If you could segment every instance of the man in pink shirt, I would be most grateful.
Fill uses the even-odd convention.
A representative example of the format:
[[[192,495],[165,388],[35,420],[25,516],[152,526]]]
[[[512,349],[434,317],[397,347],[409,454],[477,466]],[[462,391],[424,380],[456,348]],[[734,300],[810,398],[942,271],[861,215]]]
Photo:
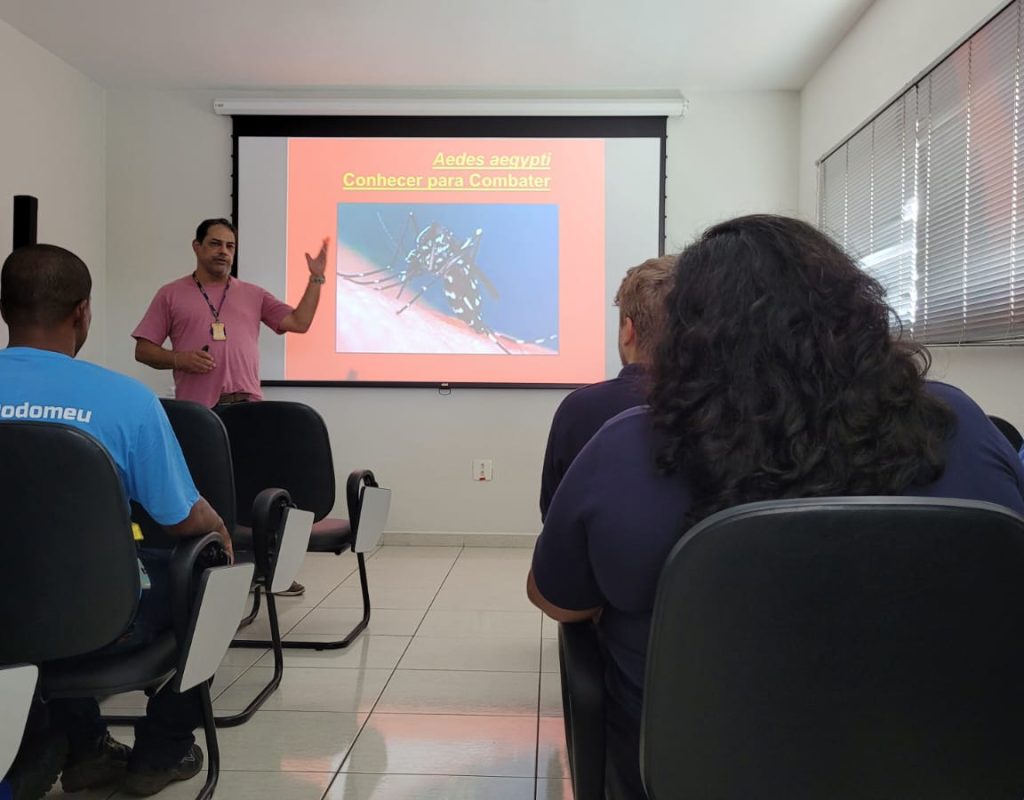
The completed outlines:
[[[306,333],[314,319],[323,283],[329,240],[325,238],[316,259],[306,254],[310,275],[309,283],[298,305],[294,309],[259,287],[230,276],[235,253],[236,235],[234,225],[225,219],[206,219],[198,226],[192,246],[196,256],[195,272],[163,286],[156,294],[145,315],[131,335],[136,339],[135,360],[157,369],[173,369],[176,398],[198,402],[210,407],[218,404],[261,399],[258,340],[261,321],[278,334],[289,332]],[[169,336],[171,348],[162,346]]]
[[[261,399],[258,340],[261,322],[277,333],[305,333],[312,323],[323,286],[329,240],[325,238],[316,259],[305,254],[311,278],[299,304],[294,309],[260,287],[234,278],[230,274],[235,255],[236,231],[229,219],[206,219],[198,226],[192,247],[196,257],[195,272],[161,287],[132,335],[136,340],[135,360],[157,369],[173,369],[176,399],[193,401],[209,406]],[[278,594],[293,596],[304,594],[304,586],[294,582],[290,588]],[[171,348],[162,346],[169,336]]]

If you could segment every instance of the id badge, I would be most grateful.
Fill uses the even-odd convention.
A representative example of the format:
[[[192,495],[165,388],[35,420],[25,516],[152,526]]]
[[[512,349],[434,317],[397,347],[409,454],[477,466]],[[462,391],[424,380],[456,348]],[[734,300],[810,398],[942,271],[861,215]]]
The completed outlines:
[[[222,341],[226,340],[226,327],[224,323],[217,321],[212,323],[211,330],[213,340],[218,341]]]

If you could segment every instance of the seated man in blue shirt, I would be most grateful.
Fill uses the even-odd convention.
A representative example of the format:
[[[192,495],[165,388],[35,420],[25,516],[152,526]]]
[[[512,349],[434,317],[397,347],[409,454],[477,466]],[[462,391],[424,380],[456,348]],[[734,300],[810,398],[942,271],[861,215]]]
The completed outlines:
[[[639,771],[639,743],[647,649],[658,578],[669,552],[689,527],[720,510],[749,502],[784,498],[862,495],[911,495],[989,501],[1024,514],[1024,468],[1009,444],[968,396],[952,386],[926,380],[928,353],[890,325],[896,314],[885,304],[883,289],[829,238],[801,220],[755,215],[715,225],[680,256],[668,305],[667,324],[654,358],[650,405],[627,410],[606,424],[584,448],[565,475],[537,542],[527,583],[528,597],[546,614],[561,623],[596,619],[606,654],[606,770],[609,796],[622,800],[646,798]]]
[[[540,501],[541,519],[545,518],[555,491],[576,455],[605,422],[627,409],[645,403],[648,389],[648,369],[656,342],[665,322],[665,301],[674,281],[674,268],[679,255],[667,255],[649,260],[628,270],[615,296],[615,303],[619,308],[618,350],[623,367],[617,378],[581,388],[568,395],[557,409],[552,421],[543,464]]]
[[[0,275],[0,312],[9,328],[9,346],[0,353],[0,423],[22,419],[59,421],[87,432],[107,448],[122,480],[127,497],[138,502],[172,535],[186,537],[219,533],[230,555],[231,543],[222,519],[196,491],[173,430],[156,396],[138,381],[74,358],[86,340],[91,320],[91,279],[86,265],[71,252],[51,245],[32,245],[15,250],[4,263]],[[61,771],[65,793],[102,786],[123,778],[123,788],[133,794],[152,795],[170,782],[194,776],[202,767],[203,755],[192,734],[202,719],[197,690],[178,695],[166,687],[149,699],[146,716],[136,724],[134,750],[111,739],[94,699],[53,701],[35,708],[28,735],[10,775],[16,799],[42,797]],[[171,625],[166,573],[167,555],[143,550],[140,555],[152,585],[143,592],[133,629],[111,647],[124,651],[144,644]]]

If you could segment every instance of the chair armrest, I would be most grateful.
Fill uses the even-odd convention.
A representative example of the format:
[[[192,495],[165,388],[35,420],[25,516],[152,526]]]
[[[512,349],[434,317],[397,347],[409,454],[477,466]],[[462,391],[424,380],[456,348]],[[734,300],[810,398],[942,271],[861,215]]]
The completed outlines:
[[[252,563],[208,567],[201,572],[193,606],[184,635],[179,641],[180,651],[177,669],[170,685],[175,692],[183,692],[211,679],[226,654],[237,628],[237,621],[242,615],[248,596],[254,570]]]
[[[285,509],[291,505],[290,495],[285,489],[269,488],[261,491],[253,501],[252,512],[252,528],[254,559],[257,578],[263,581],[268,589],[272,578],[279,546]]]
[[[219,535],[212,532],[202,536],[180,539],[174,548],[169,566],[170,598],[174,631],[179,644],[184,640],[192,611],[193,602],[200,575],[208,567],[228,564],[228,559]]]
[[[605,663],[596,627],[592,621],[574,623],[560,623],[558,627],[559,656],[567,748],[576,798],[604,798],[605,756]]]
[[[38,678],[38,668],[34,665],[12,665],[0,667],[0,706],[3,710],[3,717],[0,723],[0,780],[7,773],[21,744]]]
[[[349,522],[354,532],[357,530],[361,503],[360,490],[363,485],[372,486],[378,485],[372,471],[367,469],[353,470],[348,477],[346,485],[346,500]]]
[[[390,506],[391,490],[379,486],[371,470],[357,470],[350,473],[347,483],[346,492],[350,526],[353,534],[352,549],[354,553],[363,553],[373,549],[379,544],[387,522]]]

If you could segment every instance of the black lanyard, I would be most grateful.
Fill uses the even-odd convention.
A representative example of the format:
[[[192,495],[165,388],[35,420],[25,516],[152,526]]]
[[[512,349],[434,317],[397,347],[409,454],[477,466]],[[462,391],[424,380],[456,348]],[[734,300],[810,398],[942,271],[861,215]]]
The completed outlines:
[[[214,322],[219,322],[219,315],[222,308],[231,284],[231,277],[229,276],[222,296],[219,305],[215,308],[198,278],[195,271],[192,276],[195,283],[206,301],[213,316]]]

